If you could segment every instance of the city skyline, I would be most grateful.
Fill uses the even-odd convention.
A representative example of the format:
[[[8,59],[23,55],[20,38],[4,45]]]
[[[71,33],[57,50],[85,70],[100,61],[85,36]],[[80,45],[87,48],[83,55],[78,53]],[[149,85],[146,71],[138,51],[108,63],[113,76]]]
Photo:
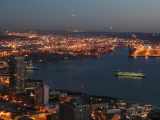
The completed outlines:
[[[69,30],[92,31],[106,31],[125,32],[129,31],[130,32],[160,32],[159,24],[160,16],[159,11],[159,7],[160,1],[156,0],[140,0],[142,1],[136,0],[133,1],[129,0],[100,0],[102,1],[96,0],[72,0],[68,1],[64,0],[26,0],[28,1],[22,0],[14,0],[14,2],[9,0],[0,0],[0,27],[9,29],[14,30],[35,29],[46,30]]]
[[[159,8],[160,0],[67,0],[0,0],[0,120],[22,120],[26,119],[31,120],[160,120],[160,95],[159,97],[160,89],[160,77],[159,73],[160,69],[160,30],[159,23],[160,19]]]

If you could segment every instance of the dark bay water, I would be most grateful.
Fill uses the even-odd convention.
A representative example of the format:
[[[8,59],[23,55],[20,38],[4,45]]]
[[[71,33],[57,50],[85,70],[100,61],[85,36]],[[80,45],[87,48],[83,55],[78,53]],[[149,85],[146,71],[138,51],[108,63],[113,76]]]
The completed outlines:
[[[130,100],[142,102],[151,103],[155,105],[160,105],[160,58],[148,58],[150,59],[140,58],[134,59],[128,57],[128,49],[123,49],[118,49],[113,53],[106,55],[99,59],[87,58],[72,60],[68,60],[54,61],[54,59],[52,63],[45,63],[37,64],[40,66],[40,70],[34,72],[32,78],[45,80],[46,84],[47,82],[51,88],[70,89],[68,90],[80,91],[96,95],[101,95],[114,97],[118,97]],[[118,70],[123,71],[145,72],[146,77],[141,80],[123,79],[119,79],[114,76],[113,72]]]

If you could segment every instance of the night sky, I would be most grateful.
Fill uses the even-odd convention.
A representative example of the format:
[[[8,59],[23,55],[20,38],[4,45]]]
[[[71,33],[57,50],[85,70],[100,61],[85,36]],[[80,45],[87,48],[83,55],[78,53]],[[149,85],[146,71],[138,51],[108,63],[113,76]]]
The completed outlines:
[[[31,29],[54,30],[62,30],[75,29],[83,31],[113,31],[120,32],[124,31],[141,32],[160,32],[160,0],[0,0],[0,27],[4,28],[13,29]]]

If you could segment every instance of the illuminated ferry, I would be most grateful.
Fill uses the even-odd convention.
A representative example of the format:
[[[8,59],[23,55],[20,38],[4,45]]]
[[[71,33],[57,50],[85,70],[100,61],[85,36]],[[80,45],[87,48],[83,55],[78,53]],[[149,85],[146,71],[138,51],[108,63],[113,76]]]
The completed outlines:
[[[145,77],[144,73],[138,72],[116,72],[115,75],[119,77],[131,77],[129,78],[134,77],[138,77],[142,78]]]

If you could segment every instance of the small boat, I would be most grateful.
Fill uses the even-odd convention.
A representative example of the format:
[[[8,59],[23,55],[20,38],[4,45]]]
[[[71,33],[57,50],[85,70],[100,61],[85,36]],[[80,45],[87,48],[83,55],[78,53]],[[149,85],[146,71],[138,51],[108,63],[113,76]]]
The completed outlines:
[[[30,71],[31,69],[31,71],[34,70],[39,70],[40,68],[35,66],[34,67],[32,63],[31,63],[27,65],[25,69]]]
[[[138,78],[136,77],[140,78],[144,78],[145,77],[144,73],[138,72],[116,72],[115,75],[119,77],[129,77],[129,78],[133,77],[133,78],[135,77]]]
[[[39,70],[40,68],[32,66],[28,66],[27,65],[26,70]]]

